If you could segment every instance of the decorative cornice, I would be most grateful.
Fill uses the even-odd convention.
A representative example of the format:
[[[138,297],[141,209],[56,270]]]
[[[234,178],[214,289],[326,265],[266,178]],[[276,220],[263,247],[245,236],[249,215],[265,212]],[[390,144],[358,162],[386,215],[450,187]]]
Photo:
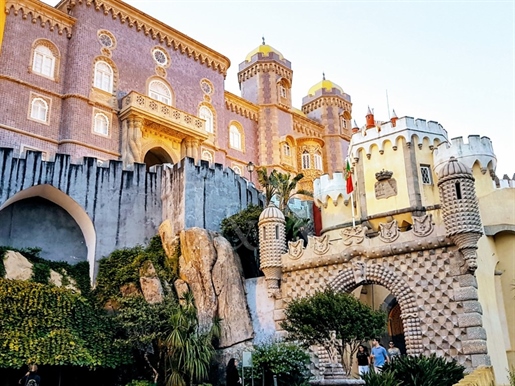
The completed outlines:
[[[341,96],[330,96],[332,97],[325,96],[321,96],[316,99],[302,106],[302,111],[306,114],[324,106],[334,106],[345,109],[350,112],[352,111],[352,103],[346,100]]]
[[[225,97],[225,104],[227,109],[237,114],[250,119],[256,122],[258,121],[259,107],[236,95],[229,92],[225,91],[224,95]]]
[[[107,0],[63,0],[56,6],[60,9],[72,8],[77,4],[93,5],[97,11],[101,11],[107,16],[110,12],[113,19],[119,19],[122,24],[127,24],[129,28],[135,27],[138,32],[142,31],[145,35],[149,35],[154,39],[158,39],[160,43],[165,43],[168,47],[172,47],[176,50],[213,69],[226,76],[230,63],[228,58],[186,35],[176,30],[162,22],[121,1]]]
[[[66,35],[69,39],[72,35],[72,28],[76,21],[76,19],[59,10],[52,7],[38,0],[7,0],[5,11],[7,15],[13,12],[16,17],[21,10],[23,19],[27,19],[30,13],[32,23],[35,24],[39,21],[42,27],[49,27],[50,31],[57,29],[58,32],[61,36],[66,30]]]

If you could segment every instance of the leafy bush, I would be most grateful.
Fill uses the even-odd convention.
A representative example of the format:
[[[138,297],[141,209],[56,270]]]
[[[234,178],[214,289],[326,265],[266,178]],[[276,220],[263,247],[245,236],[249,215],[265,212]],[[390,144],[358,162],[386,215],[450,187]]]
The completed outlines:
[[[279,342],[277,343],[258,345],[252,355],[254,379],[258,385],[263,381],[263,376],[265,384],[273,384],[273,375],[277,376],[278,385],[291,386],[300,386],[309,385],[308,381],[310,377],[309,364],[309,355],[296,344]]]
[[[133,380],[126,385],[127,386],[153,386],[156,384],[146,380]]]
[[[392,375],[398,383],[403,386],[451,386],[455,384],[464,377],[464,370],[466,369],[455,361],[449,361],[442,357],[437,357],[434,353],[430,356],[400,356],[393,361],[384,365],[381,376],[386,378]]]
[[[371,371],[363,375],[362,378],[365,382],[365,386],[402,386],[396,379],[393,373],[387,372],[377,373],[372,370]]]
[[[510,386],[515,386],[515,367],[512,366],[509,370],[508,372],[510,384]]]

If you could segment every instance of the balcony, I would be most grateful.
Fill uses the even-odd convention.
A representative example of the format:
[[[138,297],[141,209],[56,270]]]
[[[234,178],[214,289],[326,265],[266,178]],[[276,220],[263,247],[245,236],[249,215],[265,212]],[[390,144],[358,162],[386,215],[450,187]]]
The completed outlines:
[[[139,93],[132,91],[121,100],[120,120],[126,119],[132,116],[143,118],[145,128],[151,128],[179,139],[190,138],[194,138],[203,141],[208,138],[208,134],[205,130],[205,121],[197,116],[192,115]]]

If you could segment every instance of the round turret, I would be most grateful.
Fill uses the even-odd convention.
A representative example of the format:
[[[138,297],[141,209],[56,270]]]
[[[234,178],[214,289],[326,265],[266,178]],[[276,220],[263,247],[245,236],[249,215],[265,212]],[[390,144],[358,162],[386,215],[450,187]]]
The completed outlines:
[[[463,254],[469,270],[474,271],[477,267],[477,241],[482,234],[482,226],[477,198],[475,191],[474,178],[470,169],[452,156],[447,163],[445,163],[438,173],[439,179],[438,184],[443,217],[447,235],[458,247]]]
[[[263,211],[260,216],[258,224],[259,230],[260,254],[260,268],[265,275],[269,296],[274,297],[278,295],[279,291],[279,284],[282,274],[282,256],[286,251],[285,218],[284,214],[271,202]]]
[[[322,81],[321,81],[310,88],[308,92],[308,96],[314,96],[318,90],[324,90],[327,92],[331,92],[331,90],[335,89],[339,90],[341,94],[345,94],[342,88],[338,85],[329,80],[326,80],[324,76]]]

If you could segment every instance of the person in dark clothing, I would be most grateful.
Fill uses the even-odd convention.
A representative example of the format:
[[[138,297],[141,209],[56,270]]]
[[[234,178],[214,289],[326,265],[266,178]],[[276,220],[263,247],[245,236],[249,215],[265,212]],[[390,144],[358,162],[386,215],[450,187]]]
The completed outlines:
[[[40,386],[41,381],[40,376],[36,374],[38,368],[36,364],[30,364],[28,367],[28,372],[20,379],[18,383],[23,386]]]
[[[370,358],[367,347],[363,345],[359,345],[357,354],[356,356],[358,364],[358,368],[360,377],[369,372]]]
[[[228,363],[227,367],[226,368],[226,386],[240,386],[241,384],[241,379],[238,370],[237,365],[238,367],[238,362],[235,358],[231,358]]]

